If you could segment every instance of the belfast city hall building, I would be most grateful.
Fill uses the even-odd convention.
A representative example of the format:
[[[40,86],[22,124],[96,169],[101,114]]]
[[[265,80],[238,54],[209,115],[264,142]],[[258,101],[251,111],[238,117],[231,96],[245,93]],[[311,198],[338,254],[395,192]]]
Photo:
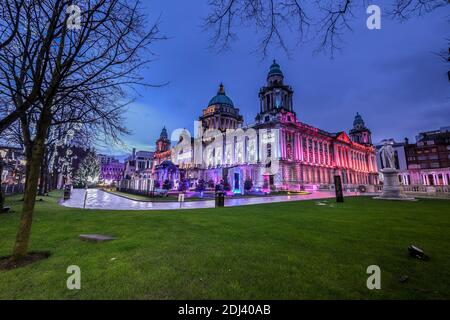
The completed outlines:
[[[217,95],[213,97],[196,122],[195,132],[193,136],[186,130],[179,130],[177,138],[178,142],[172,148],[165,127],[157,141],[151,172],[151,179],[161,184],[168,179],[172,181],[174,189],[182,181],[187,181],[192,189],[200,180],[216,184],[228,184],[234,193],[244,193],[244,183],[250,179],[252,187],[260,189],[277,190],[329,189],[333,188],[334,176],[339,175],[345,188],[364,186],[370,190],[378,183],[376,152],[371,140],[371,132],[365,125],[361,116],[357,113],[353,123],[353,127],[348,134],[344,131],[335,133],[328,132],[302,122],[298,120],[293,103],[293,89],[285,83],[283,73],[275,60],[269,69],[266,85],[259,90],[259,110],[253,124],[245,126],[239,110],[227,95],[224,86],[220,85]]]

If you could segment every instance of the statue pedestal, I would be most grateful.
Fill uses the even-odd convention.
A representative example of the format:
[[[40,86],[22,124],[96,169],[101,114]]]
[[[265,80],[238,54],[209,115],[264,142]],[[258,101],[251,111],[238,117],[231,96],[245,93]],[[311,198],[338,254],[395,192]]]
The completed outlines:
[[[383,187],[381,196],[375,197],[373,198],[375,199],[394,200],[398,200],[415,201],[416,199],[412,197],[408,197],[404,192],[403,189],[398,180],[398,170],[391,168],[386,168],[381,170],[383,175],[384,179]]]

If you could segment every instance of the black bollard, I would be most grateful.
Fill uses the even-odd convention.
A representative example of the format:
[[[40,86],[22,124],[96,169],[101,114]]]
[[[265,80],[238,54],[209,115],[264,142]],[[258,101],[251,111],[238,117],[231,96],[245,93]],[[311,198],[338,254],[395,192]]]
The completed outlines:
[[[71,195],[71,188],[68,184],[66,187],[65,185],[64,192],[64,200],[69,200]]]
[[[219,191],[215,193],[215,207],[224,207],[224,202],[225,196],[224,192],[220,191]]]
[[[339,175],[335,175],[337,176],[334,176],[335,189],[336,197],[336,202],[344,202],[343,192],[342,187],[341,178]]]

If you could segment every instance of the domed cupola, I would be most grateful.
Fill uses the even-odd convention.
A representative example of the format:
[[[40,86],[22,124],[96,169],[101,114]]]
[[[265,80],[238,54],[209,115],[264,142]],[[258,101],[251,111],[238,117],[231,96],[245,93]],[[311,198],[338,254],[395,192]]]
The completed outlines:
[[[233,101],[227,96],[225,92],[224,86],[221,82],[217,95],[210,100],[206,109],[203,109],[203,113],[198,120],[202,121],[203,127],[206,129],[215,129],[219,130],[224,131],[228,129],[236,129],[242,126],[243,122],[243,118],[240,114],[238,108],[234,107]]]
[[[358,111],[353,122],[353,125],[354,129],[360,129],[364,128],[365,124],[360,114],[359,115]]]
[[[274,59],[273,62],[270,66],[267,76],[267,85],[261,88],[259,93],[260,103],[260,111],[255,119],[257,123],[266,122],[279,118],[276,114],[280,112],[284,113],[286,119],[295,119],[295,113],[293,109],[293,91],[291,87],[283,83],[284,79],[284,75],[278,63]]]
[[[209,102],[208,106],[215,105],[227,105],[233,107],[234,107],[234,105],[231,99],[226,95],[223,84],[221,83],[219,87],[219,92],[218,90],[217,95],[212,98]]]
[[[160,136],[158,140],[156,142],[156,152],[159,153],[164,152],[170,149],[170,141],[168,138],[167,130],[164,126],[160,134]]]
[[[353,122],[353,129],[351,129],[349,133],[352,140],[355,142],[366,145],[370,145],[372,144],[371,137],[371,131],[367,128],[366,127],[364,121],[359,113],[357,112]]]
[[[166,130],[165,125],[162,130],[160,135],[160,139],[168,139],[167,128]]]
[[[280,66],[276,61],[274,58],[272,65],[270,67],[268,75],[268,78],[274,76],[279,76],[284,77],[284,76],[280,68]]]

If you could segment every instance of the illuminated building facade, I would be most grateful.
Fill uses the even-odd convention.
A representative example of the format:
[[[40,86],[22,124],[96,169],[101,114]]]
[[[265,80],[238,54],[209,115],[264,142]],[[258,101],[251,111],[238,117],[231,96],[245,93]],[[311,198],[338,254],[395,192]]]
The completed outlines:
[[[110,162],[105,164],[100,164],[100,180],[104,183],[108,185],[110,185],[114,183],[118,183],[123,177],[125,167],[125,163],[120,163],[118,160],[114,161],[114,160]]]
[[[404,142],[396,142],[392,139],[387,139],[382,141],[375,147],[379,150],[385,142],[390,143],[393,147],[395,151],[395,163],[396,167],[399,171],[398,176],[400,183],[405,186],[450,186],[450,127],[443,127],[437,130],[419,133],[416,137],[416,142],[411,144],[406,137]],[[378,165],[382,170],[382,165],[378,151],[377,158]]]
[[[405,141],[405,149],[409,172],[411,181],[415,184],[420,184],[428,186],[445,185],[450,185],[450,127],[444,127],[437,130],[419,133],[416,137],[416,144],[411,144]]]
[[[136,178],[140,179],[141,178],[151,178],[152,168],[152,161],[154,152],[148,151],[137,151],[133,148],[132,154],[125,159],[124,168],[124,177],[127,179]]]
[[[157,166],[161,164],[165,161],[167,160],[171,160],[171,143],[169,139],[168,138],[167,130],[164,126],[159,137],[159,138],[156,142],[156,150],[153,155],[153,170],[155,170]]]
[[[24,153],[22,149],[17,147],[4,146],[0,146],[0,161],[2,161],[0,176],[1,177],[0,181],[2,185],[14,185],[23,184],[25,181],[25,169],[26,163]]]
[[[202,179],[216,184],[227,182],[235,193],[243,193],[244,181],[251,180],[254,187],[276,190],[325,189],[333,188],[333,175],[340,175],[343,183],[346,187],[356,187],[363,185],[370,188],[378,183],[376,153],[371,141],[371,131],[366,128],[361,116],[356,115],[350,135],[344,132],[330,133],[299,121],[294,110],[293,89],[284,83],[284,76],[278,64],[274,61],[267,76],[267,82],[259,92],[259,111],[253,124],[243,128],[243,119],[233,102],[226,94],[224,86],[220,85],[217,95],[212,98],[200,117],[196,137],[201,130],[202,138],[200,145],[187,133],[171,151],[172,162],[184,171],[183,176],[194,182]]]

